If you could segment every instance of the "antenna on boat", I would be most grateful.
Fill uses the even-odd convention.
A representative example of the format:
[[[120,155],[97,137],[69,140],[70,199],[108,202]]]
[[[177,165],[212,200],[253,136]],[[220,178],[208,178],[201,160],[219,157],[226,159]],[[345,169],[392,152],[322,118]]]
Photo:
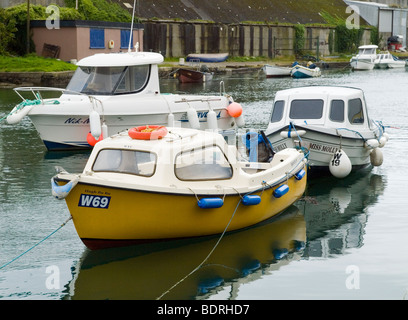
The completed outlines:
[[[136,4],[136,0],[134,0],[132,16],[131,26],[129,39],[128,52],[131,52],[131,47],[133,32],[134,17]]]

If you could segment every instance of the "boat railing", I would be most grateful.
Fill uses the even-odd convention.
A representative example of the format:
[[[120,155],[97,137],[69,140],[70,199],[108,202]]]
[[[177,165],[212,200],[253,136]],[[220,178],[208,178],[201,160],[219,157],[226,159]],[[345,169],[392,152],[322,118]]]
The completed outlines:
[[[85,96],[89,98],[90,102],[96,106],[96,103],[99,103],[103,109],[103,105],[102,101],[94,96],[76,91],[70,90],[64,88],[48,87],[18,87],[13,89],[16,93],[26,104],[30,104],[33,102],[37,101],[42,104],[45,104],[44,99],[41,92],[59,92],[62,94],[66,93],[67,94],[71,94]],[[33,94],[34,100],[30,100],[24,97],[20,92],[30,92]],[[59,103],[56,97],[51,103],[57,104]]]
[[[221,98],[204,98],[190,99],[182,98],[181,100],[175,101],[173,102],[178,103],[182,103],[199,102],[206,102],[217,101],[221,101]]]

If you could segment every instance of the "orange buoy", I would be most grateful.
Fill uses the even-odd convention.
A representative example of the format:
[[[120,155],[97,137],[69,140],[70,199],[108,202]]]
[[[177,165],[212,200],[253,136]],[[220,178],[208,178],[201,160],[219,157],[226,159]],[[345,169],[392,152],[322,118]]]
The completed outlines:
[[[230,116],[236,118],[240,116],[241,116],[243,109],[242,111],[242,107],[239,103],[233,102],[227,106],[227,111]]]
[[[164,126],[152,125],[146,125],[148,126],[143,126],[135,127],[131,129],[128,130],[128,134],[132,139],[147,140],[155,140],[163,138],[167,133],[168,132],[166,127]]]
[[[92,147],[95,146],[96,143],[102,140],[103,140],[103,135],[101,134],[97,140],[94,137],[90,131],[87,136],[87,140],[88,144],[92,146]]]

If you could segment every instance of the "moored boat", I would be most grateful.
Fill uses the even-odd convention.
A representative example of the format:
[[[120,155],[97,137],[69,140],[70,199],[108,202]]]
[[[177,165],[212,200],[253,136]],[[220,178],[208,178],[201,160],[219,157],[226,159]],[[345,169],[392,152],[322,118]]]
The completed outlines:
[[[290,67],[279,66],[273,65],[264,65],[262,69],[264,72],[267,78],[283,77],[290,76],[292,68]]]
[[[363,45],[358,48],[359,50],[358,54],[350,59],[350,65],[353,70],[370,70],[374,69],[375,65],[375,61],[377,57],[376,51],[378,47],[377,45]]]
[[[188,54],[186,58],[186,61],[191,61],[202,62],[213,63],[222,62],[226,61],[229,55],[228,53],[205,53],[201,54],[197,53],[191,53],[193,54]]]
[[[96,54],[78,61],[78,67],[66,89],[56,88],[44,88],[30,87],[13,89],[24,100],[12,110],[7,118],[9,124],[19,123],[24,116],[28,116],[34,125],[48,150],[89,149],[98,140],[136,125],[142,125],[147,122],[156,125],[184,126],[199,129],[208,129],[215,126],[219,129],[230,129],[236,127],[237,123],[243,125],[243,116],[239,118],[230,117],[226,108],[233,102],[233,98],[221,90],[221,95],[165,94],[160,93],[158,65],[163,62],[163,56],[156,52],[135,52]],[[58,93],[56,98],[43,98],[51,91]]]
[[[375,62],[375,68],[383,69],[394,68],[404,68],[406,65],[406,61],[402,60],[401,60],[387,51],[388,52],[380,52],[377,56]]]
[[[371,166],[378,166],[382,164],[383,156],[381,150],[388,140],[388,136],[381,122],[370,120],[363,92],[361,89],[345,87],[319,86],[309,86],[279,91],[276,94],[270,122],[265,133],[269,139],[275,151],[296,146],[307,149],[311,173],[329,172],[340,179],[346,176],[352,171]]]
[[[300,65],[296,62],[293,65],[290,73],[292,77],[297,79],[308,78],[318,77],[321,76],[321,71],[319,67],[318,67],[314,64],[310,62],[308,62],[307,67]]]
[[[176,74],[178,78],[181,83],[200,83],[212,80],[213,76],[213,73],[209,72],[204,72],[204,71],[188,69],[181,68],[179,69],[178,69]]]
[[[143,126],[114,135],[96,144],[82,173],[72,174],[62,171],[52,178],[52,190],[55,197],[65,200],[80,238],[90,249],[155,241],[204,236],[245,228],[267,219],[281,212],[301,197],[305,189],[307,176],[306,169],[306,159],[304,153],[295,149],[288,149],[275,153],[271,161],[262,162],[250,161],[238,161],[238,151],[235,145],[228,144],[222,135],[214,132],[184,128],[157,128],[148,126],[161,132],[155,139],[147,141],[149,134]]]

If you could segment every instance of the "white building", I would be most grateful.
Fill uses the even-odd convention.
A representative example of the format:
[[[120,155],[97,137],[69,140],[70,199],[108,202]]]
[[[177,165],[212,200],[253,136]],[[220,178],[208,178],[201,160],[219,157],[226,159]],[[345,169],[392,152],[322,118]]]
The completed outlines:
[[[348,5],[357,8],[360,16],[373,26],[378,27],[379,31],[383,36],[383,40],[386,41],[388,37],[398,35],[402,36],[402,44],[404,48],[407,44],[407,23],[408,9],[403,8],[391,7],[387,4],[372,2],[355,1],[349,0],[343,0]],[[407,5],[408,0],[401,0],[402,4],[398,4],[395,6],[403,6]],[[391,2],[396,0],[383,0],[382,2],[386,1]]]

